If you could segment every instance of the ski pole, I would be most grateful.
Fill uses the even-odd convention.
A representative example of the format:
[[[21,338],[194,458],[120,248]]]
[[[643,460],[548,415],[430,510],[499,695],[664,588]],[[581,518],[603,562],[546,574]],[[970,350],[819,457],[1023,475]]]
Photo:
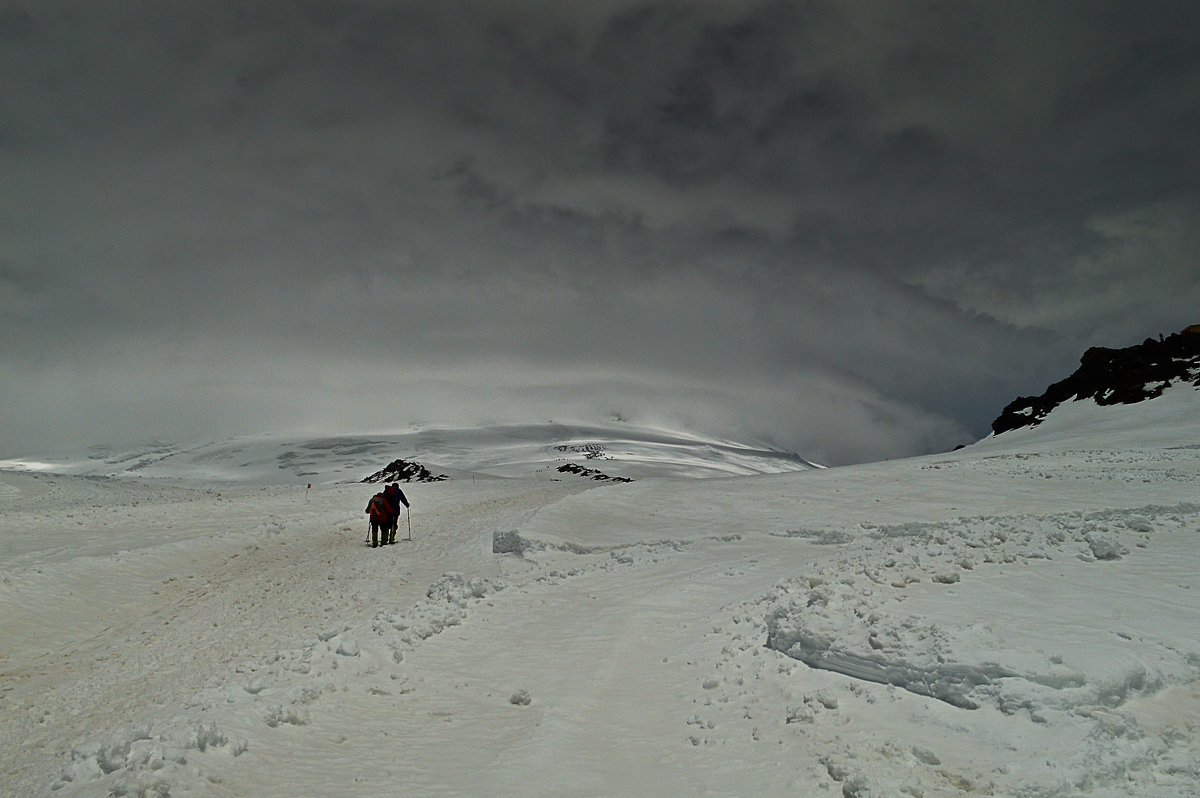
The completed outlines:
[[[406,506],[406,512],[408,528],[408,536],[407,540],[410,541],[412,540],[411,525],[411,508]]]

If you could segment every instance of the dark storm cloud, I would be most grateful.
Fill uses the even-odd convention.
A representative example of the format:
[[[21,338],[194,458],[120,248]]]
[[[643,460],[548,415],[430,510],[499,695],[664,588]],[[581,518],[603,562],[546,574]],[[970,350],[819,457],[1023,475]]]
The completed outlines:
[[[1013,393],[1040,390],[1091,344],[1120,345],[1191,323],[1200,291],[1196,140],[1200,139],[1200,7],[1184,2],[634,2],[213,2],[102,4],[52,1],[0,3],[0,187],[0,311],[4,448],[58,438],[312,425],[373,427],[417,421],[620,415],[688,424],[705,431],[762,436],[832,463],[939,449],[977,436]]]

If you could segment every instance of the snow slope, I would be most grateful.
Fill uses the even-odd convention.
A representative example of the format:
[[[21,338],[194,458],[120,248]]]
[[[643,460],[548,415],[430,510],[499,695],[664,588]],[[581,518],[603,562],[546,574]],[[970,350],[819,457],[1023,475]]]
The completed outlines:
[[[156,478],[0,471],[0,792],[7,795],[418,796],[426,795],[1189,796],[1200,794],[1200,475],[1200,392],[1183,385],[1144,405],[1099,408],[1088,401],[1058,408],[1036,429],[1016,430],[949,454],[854,467],[702,480],[662,476],[619,485],[550,477],[547,454],[565,438],[521,433],[516,455],[503,444],[508,433],[476,434],[455,458],[426,463],[452,472],[449,481],[405,487],[412,502],[412,541],[375,550],[363,545],[365,501],[374,488],[280,469],[245,467],[241,481],[201,480],[202,451],[168,452],[136,471]],[[348,477],[347,453],[330,446],[308,450],[317,474]],[[706,474],[728,467],[721,452],[691,450],[679,470]],[[236,458],[212,456],[206,466],[225,475]]]
[[[506,477],[562,476],[556,469],[566,463],[580,464],[611,476],[632,479],[667,476],[704,478],[787,472],[821,467],[789,452],[657,429],[618,424],[579,426],[549,424],[435,429],[415,428],[404,432],[370,436],[332,436],[304,439],[279,435],[246,436],[228,441],[181,444],[157,443],[134,449],[95,448],[83,456],[44,459],[0,460],[0,467],[94,476],[138,476],[209,481],[318,484],[361,480],[403,453],[404,459],[419,461],[435,473]]]

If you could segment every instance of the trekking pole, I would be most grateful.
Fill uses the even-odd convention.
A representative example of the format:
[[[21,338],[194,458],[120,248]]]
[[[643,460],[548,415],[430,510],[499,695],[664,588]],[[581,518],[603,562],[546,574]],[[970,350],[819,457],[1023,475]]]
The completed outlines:
[[[368,520],[368,527],[364,543],[370,543],[371,527],[371,522],[372,521]]]
[[[411,508],[406,506],[406,511],[408,530],[408,536],[407,540],[410,541],[412,540],[411,525]]]

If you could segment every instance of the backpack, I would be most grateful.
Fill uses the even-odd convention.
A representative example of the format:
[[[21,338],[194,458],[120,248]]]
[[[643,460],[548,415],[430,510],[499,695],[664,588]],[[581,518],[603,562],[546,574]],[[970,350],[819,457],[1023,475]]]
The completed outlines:
[[[382,494],[376,494],[370,501],[365,511],[370,514],[372,521],[382,522],[387,520],[388,516],[388,506],[386,501]]]

